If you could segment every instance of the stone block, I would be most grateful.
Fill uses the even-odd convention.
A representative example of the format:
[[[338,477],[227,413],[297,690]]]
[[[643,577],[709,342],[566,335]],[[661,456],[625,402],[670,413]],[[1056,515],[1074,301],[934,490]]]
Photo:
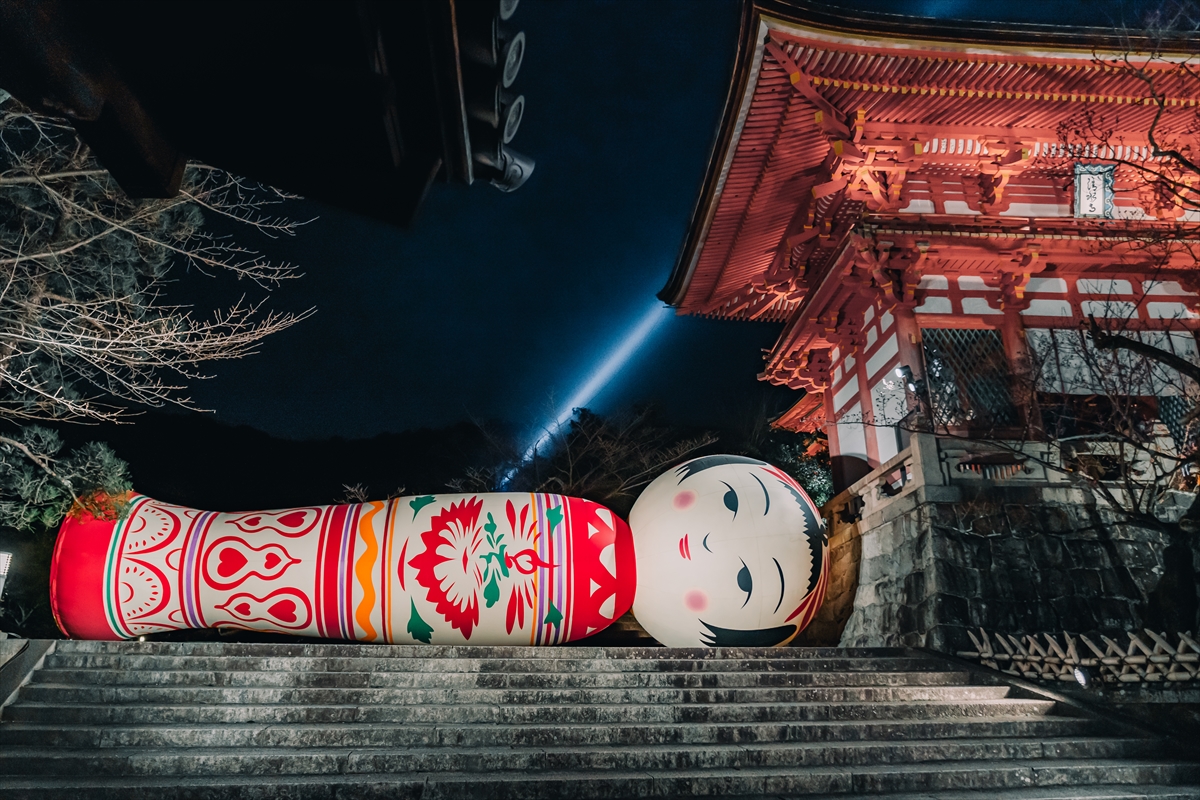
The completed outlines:
[[[1095,627],[1099,629],[1120,630],[1127,630],[1136,626],[1136,617],[1132,612],[1131,603],[1124,599],[1102,597],[1089,600],[1088,605],[1096,619]]]
[[[949,594],[961,597],[968,597],[974,595],[968,576],[968,570],[956,564],[947,562],[939,559],[935,561],[935,577],[934,584],[936,592]]]
[[[914,572],[904,577],[904,593],[909,602],[919,601],[927,596],[927,588],[926,573],[922,572]]]
[[[1112,569],[1112,565],[1108,556],[1104,549],[1099,545],[1079,547],[1076,551],[1078,562],[1080,566],[1086,569],[1093,570]]]
[[[1002,580],[1006,583],[1011,597],[1021,601],[1034,601],[1040,598],[1040,588],[1035,580],[1035,574],[1026,569],[1013,568],[1002,575]]]
[[[1041,568],[1062,566],[1064,557],[1064,547],[1060,539],[1056,536],[1040,533],[1028,539],[1028,547],[1030,556],[1034,564]]]
[[[1048,597],[1068,596],[1074,593],[1074,587],[1070,580],[1068,571],[1060,569],[1052,568],[1048,569],[1039,569],[1040,583],[1044,587],[1043,596]]]
[[[939,624],[949,624],[961,626],[969,625],[971,620],[969,603],[966,598],[943,594],[939,594],[932,597],[922,605],[921,614],[930,627]]]
[[[1090,597],[1096,597],[1108,594],[1105,590],[1100,572],[1086,569],[1074,569],[1070,571],[1071,585],[1075,594]]]
[[[1060,533],[1074,530],[1079,527],[1073,515],[1060,505],[1041,505],[1039,517],[1041,527],[1046,531],[1053,533]]]

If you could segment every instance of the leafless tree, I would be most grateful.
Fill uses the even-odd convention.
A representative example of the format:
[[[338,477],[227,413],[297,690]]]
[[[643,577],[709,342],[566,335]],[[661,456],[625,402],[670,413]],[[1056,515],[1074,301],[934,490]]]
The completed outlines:
[[[206,218],[273,237],[294,235],[299,224],[275,213],[289,196],[197,163],[187,167],[178,197],[137,201],[126,196],[64,121],[34,113],[0,90],[0,422],[10,423],[0,437],[0,458],[27,458],[77,496],[79,488],[54,473],[52,457],[31,447],[38,437],[21,436],[21,425],[46,420],[95,421],[119,420],[137,406],[193,405],[185,391],[207,362],[244,357],[254,352],[265,337],[284,330],[313,312],[284,313],[267,310],[262,299],[243,299],[205,316],[167,295],[171,272],[227,273],[249,282],[258,296],[296,273],[290,265],[274,263],[253,249],[203,226]]]

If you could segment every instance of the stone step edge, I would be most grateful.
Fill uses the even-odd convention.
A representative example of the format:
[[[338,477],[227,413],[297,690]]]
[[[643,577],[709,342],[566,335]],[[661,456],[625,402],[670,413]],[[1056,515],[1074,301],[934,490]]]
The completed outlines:
[[[1132,768],[1193,772],[1188,781],[1200,781],[1200,765],[1162,759],[1007,759],[994,761],[946,761],[854,766],[784,767],[750,767],[722,769],[672,768],[644,770],[562,771],[498,773],[442,772],[415,772],[402,774],[368,773],[341,773],[289,776],[269,775],[221,776],[92,776],[83,782],[75,778],[52,778],[28,782],[73,786],[134,785],[221,785],[354,783],[374,780],[420,784],[487,781],[491,783],[577,781],[656,780],[675,781],[693,779],[764,777],[808,775],[814,777],[826,775],[838,777],[907,773],[913,774],[957,772],[978,773],[1018,770],[1026,770],[1033,774],[1061,770]],[[6,780],[3,788],[10,788],[15,781]],[[1119,786],[1123,784],[1101,783],[1099,785]]]
[[[650,750],[677,752],[819,751],[834,749],[859,750],[890,748],[956,746],[998,746],[1018,744],[1060,745],[1065,744],[1118,745],[1152,745],[1155,741],[1131,737],[1077,736],[1040,738],[996,737],[949,739],[881,740],[835,742],[771,742],[631,744],[627,745],[589,744],[556,746],[532,745],[526,748],[508,746],[486,747],[455,746],[400,746],[306,747],[274,746],[253,752],[242,752],[237,755],[250,759],[336,755],[370,756],[396,754],[460,754],[473,756],[517,754],[521,752],[555,754],[574,753],[636,754]],[[35,755],[46,759],[96,757],[98,749],[106,756],[152,758],[168,756],[223,756],[242,747],[153,746],[77,747],[50,748],[42,746],[9,745],[0,754],[0,761],[10,757],[26,760]],[[954,763],[965,764],[997,761],[998,757],[984,755],[977,758],[939,759],[904,762],[908,764]],[[1031,759],[1040,765],[1049,760],[1063,761],[1059,756],[1028,756],[1023,759],[1001,759],[1005,763]]]
[[[1002,684],[994,685],[970,684],[881,686],[877,685],[763,686],[587,686],[579,687],[539,686],[286,686],[183,684],[97,684],[33,682],[26,685],[37,690],[133,692],[156,691],[183,692],[232,692],[255,691],[316,693],[321,692],[359,693],[366,692],[393,692],[397,693],[428,692],[456,693],[475,692],[504,693],[527,692],[596,694],[606,692],[683,693],[687,692],[798,693],[857,693],[902,691],[912,693],[947,693],[950,701],[958,695],[974,692],[989,693],[1013,692],[1012,688]],[[925,702],[918,700],[907,700],[911,702]]]
[[[55,652],[47,657],[48,667],[54,669],[96,669],[101,667],[74,666],[74,662],[120,663],[126,669],[167,669],[175,664],[193,663],[201,660],[218,663],[234,661],[258,662],[271,661],[287,663],[290,668],[301,662],[344,661],[348,667],[372,668],[372,672],[429,672],[456,664],[470,667],[475,673],[488,666],[487,672],[531,672],[507,668],[513,663],[544,667],[534,674],[585,672],[577,667],[586,666],[588,673],[670,672],[963,672],[923,658],[889,658],[885,669],[872,658],[720,658],[665,658],[653,661],[645,660],[613,661],[606,658],[583,658],[553,661],[548,658],[408,658],[374,658],[362,656],[184,656],[141,654],[120,654],[113,652]],[[134,666],[134,659],[162,661],[163,667]],[[386,664],[397,664],[395,669],[375,669]],[[707,666],[728,667],[724,669],[696,669]]]
[[[368,708],[396,708],[461,709],[496,708],[512,709],[577,708],[675,708],[688,709],[712,707],[717,708],[778,708],[781,704],[777,702],[697,702],[675,703],[594,703],[584,704],[568,702],[563,704],[545,703],[472,703],[450,704],[439,703],[406,705],[400,704],[373,705]],[[845,702],[839,701],[818,702],[800,701],[782,704],[793,708],[899,707],[918,707],[923,706],[954,707],[987,705],[1054,706],[1056,701],[1034,698],[1005,697],[974,700],[856,701]],[[21,700],[11,706],[32,709],[164,708],[169,709],[199,707],[194,703],[167,703],[163,702],[141,703],[51,703]],[[341,703],[301,704],[293,703],[211,703],[199,708],[240,709],[244,708],[347,709],[363,708],[361,704]]]
[[[358,642],[256,643],[236,642],[188,642],[56,640],[65,652],[163,651],[176,650],[211,651],[264,650],[287,651],[305,650],[316,651],[369,651],[387,653],[402,657],[432,655],[440,657],[476,654],[486,658],[501,653],[516,653],[544,658],[641,657],[667,658],[680,656],[703,659],[749,657],[789,657],[794,658],[840,656],[884,658],[910,655],[905,647],[713,647],[686,647],[682,648],[625,646],[544,647],[524,645],[477,645],[467,644],[425,645]]]
[[[169,722],[160,724],[140,723],[106,724],[101,731],[95,724],[45,723],[22,721],[0,721],[0,730],[46,730],[110,732],[119,731],[199,730],[226,729],[266,730],[283,728],[301,730],[351,730],[357,728],[386,729],[444,729],[527,730],[529,725],[507,723],[385,722],[268,723],[264,722],[188,723]],[[1034,717],[1023,715],[996,715],[987,717],[973,716],[947,716],[934,719],[822,720],[671,723],[667,722],[623,723],[571,722],[537,723],[537,728],[545,728],[666,729],[677,729],[684,723],[690,728],[737,729],[751,727],[838,727],[931,725],[935,724],[982,725],[1041,722],[1068,723],[1084,726],[1098,723],[1094,718],[1057,715]]]
[[[573,676],[589,674],[604,675],[623,675],[648,673],[663,676],[701,674],[706,676],[745,675],[830,674],[834,675],[859,674],[858,671],[830,671],[745,670],[731,669],[725,670],[684,671],[650,670],[623,670],[607,672],[557,672],[553,671],[525,672],[518,671],[472,672],[462,671],[462,674],[473,674],[519,676],[539,676],[556,675]],[[150,672],[155,673],[256,675],[261,674],[294,674],[296,670],[244,670],[138,668],[123,669],[124,673]],[[934,675],[961,676],[969,680],[970,672],[966,670],[945,669],[931,670],[881,670],[869,674],[881,676],[923,676]],[[103,675],[111,674],[111,670],[106,668],[61,666],[40,668],[35,674],[44,674],[62,672],[88,672]],[[308,675],[367,675],[378,674],[382,671],[362,669],[358,670],[335,670],[303,671]],[[384,670],[388,674],[417,674],[417,670]]]

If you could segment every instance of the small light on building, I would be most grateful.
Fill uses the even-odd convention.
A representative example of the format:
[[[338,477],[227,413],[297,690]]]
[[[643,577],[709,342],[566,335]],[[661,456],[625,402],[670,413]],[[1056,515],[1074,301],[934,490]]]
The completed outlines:
[[[1076,681],[1082,688],[1086,689],[1090,688],[1092,678],[1090,670],[1083,666],[1075,666],[1073,670],[1073,674]]]
[[[139,642],[144,642],[146,641],[146,637],[143,635],[144,636],[139,636],[138,639]]]
[[[7,576],[9,572],[13,556],[10,552],[0,552],[0,598],[2,598],[4,593],[4,588]]]
[[[904,381],[904,384],[909,392],[916,393],[923,393],[923,381],[918,381],[915,377],[911,368],[907,365],[900,365],[895,368],[894,373],[897,377]]]

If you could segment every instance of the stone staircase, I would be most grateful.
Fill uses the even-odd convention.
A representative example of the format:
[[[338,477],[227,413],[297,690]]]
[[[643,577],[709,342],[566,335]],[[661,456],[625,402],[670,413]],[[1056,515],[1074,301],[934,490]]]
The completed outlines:
[[[899,650],[687,650],[583,647],[558,649],[287,644],[60,642],[0,715],[0,798],[163,800],[170,798],[573,798],[712,795],[753,797],[886,795],[905,800],[920,798],[1157,798],[1200,799],[1200,768],[1171,755],[1165,743],[1090,717],[1073,716],[1065,705],[1000,684],[985,685],[952,663]]]

